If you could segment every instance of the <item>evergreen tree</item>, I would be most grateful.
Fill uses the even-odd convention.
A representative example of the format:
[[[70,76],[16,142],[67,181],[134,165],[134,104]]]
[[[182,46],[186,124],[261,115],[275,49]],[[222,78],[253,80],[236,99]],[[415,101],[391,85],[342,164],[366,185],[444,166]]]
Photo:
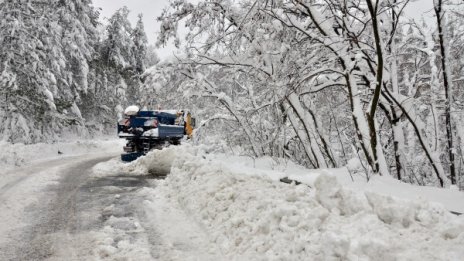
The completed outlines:
[[[47,61],[56,43],[49,36],[48,17],[43,8],[34,5],[32,1],[26,0],[17,1],[9,0],[0,4],[1,29],[0,42],[0,72],[2,85],[2,110],[1,115],[3,124],[0,128],[3,138],[13,142],[18,141],[32,142],[43,136],[49,136],[53,131],[53,118],[56,111],[54,96],[57,92],[54,87],[55,79],[52,69],[48,66]],[[58,57],[62,55],[58,52],[53,55]]]
[[[109,23],[106,29],[106,38],[103,42],[102,51],[102,58],[105,62],[107,66],[113,67],[120,72],[124,70],[132,70],[135,64],[135,61],[133,51],[132,30],[130,22],[128,19],[129,11],[128,7],[123,7],[115,12],[109,19]]]
[[[147,50],[148,42],[146,34],[144,29],[144,25],[142,20],[143,16],[142,14],[139,14],[137,23],[132,33],[133,48],[133,52],[135,61],[135,70],[137,74],[142,74],[145,70],[146,65],[145,64],[145,59],[147,55]]]
[[[90,1],[69,1],[59,0],[46,2],[25,0],[17,1],[8,0],[0,3],[0,31],[0,70],[2,89],[0,116],[5,123],[0,128],[3,139],[15,142],[20,141],[29,143],[56,137],[60,133],[69,128],[83,131],[83,120],[79,109],[76,103],[79,99],[79,94],[87,92],[87,82],[88,62],[93,56],[93,41],[97,39],[95,31],[98,16],[93,9]]]

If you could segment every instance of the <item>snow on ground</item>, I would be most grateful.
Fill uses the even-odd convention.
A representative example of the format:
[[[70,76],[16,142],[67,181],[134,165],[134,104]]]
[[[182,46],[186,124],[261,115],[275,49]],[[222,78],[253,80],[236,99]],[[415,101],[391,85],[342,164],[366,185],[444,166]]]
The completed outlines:
[[[171,165],[171,172],[165,180],[158,182],[151,198],[145,201],[145,211],[160,215],[171,206],[176,206],[175,217],[182,209],[184,218],[171,220],[171,227],[190,227],[193,221],[197,224],[193,234],[200,234],[201,244],[190,242],[190,248],[195,245],[202,245],[205,252],[220,253],[227,260],[461,260],[464,255],[464,218],[450,214],[443,205],[422,200],[405,200],[374,192],[362,190],[355,191],[340,183],[330,170],[319,171],[320,175],[311,181],[311,186],[301,185],[290,185],[275,181],[276,177],[287,176],[292,168],[300,177],[305,170],[299,167],[285,168],[280,162],[270,168],[270,159],[254,161],[255,167],[247,166],[247,159],[213,155],[203,148],[185,145],[152,152],[138,161],[121,167],[135,175],[148,172],[157,173]],[[182,229],[165,232],[174,240],[190,241],[181,237]],[[173,249],[183,250],[174,244]],[[307,175],[312,175],[306,170]]]
[[[57,162],[69,159],[73,157],[80,156],[87,154],[98,153],[115,153],[122,151],[124,140],[111,137],[102,137],[102,138],[91,140],[79,140],[64,142],[58,142],[50,144],[41,143],[26,145],[21,143],[13,144],[6,142],[0,141],[0,188],[13,181],[18,178],[20,173],[27,173],[31,174],[34,169],[29,167],[33,165],[40,165],[41,162],[56,160]]]
[[[27,221],[23,211],[27,206],[40,205],[39,198],[48,192],[43,189],[50,185],[56,184],[61,175],[69,165],[94,158],[105,156],[113,154],[116,155],[116,151],[120,151],[122,146],[119,140],[103,138],[99,140],[66,142],[67,143],[39,144],[29,145],[0,142],[0,222],[0,243],[8,239],[8,233],[25,225]],[[58,150],[62,153],[58,155]]]
[[[49,144],[45,143],[29,144],[28,145],[20,143],[12,144],[4,141],[0,141],[0,162],[3,169],[24,166],[40,161],[71,156],[82,155],[88,153],[113,152],[117,150],[121,151],[125,140],[118,139],[114,137],[102,137],[102,138],[91,140],[78,140],[63,142],[57,142]]]
[[[0,176],[0,235],[0,246],[12,239],[17,237],[18,232],[26,227],[31,225],[31,216],[29,212],[35,209],[39,209],[49,203],[41,201],[44,198],[52,198],[54,192],[46,189],[48,187],[59,184],[59,181],[63,174],[69,171],[70,166],[101,157],[108,158],[108,153],[93,153],[91,154],[48,161],[31,165],[26,168],[19,168],[11,170],[5,175]],[[36,222],[35,217],[32,217],[32,221]]]
[[[105,137],[93,140],[79,140],[64,142],[58,142],[49,144],[45,143],[30,144],[28,145],[20,143],[12,144],[4,141],[0,141],[0,161],[4,167],[16,167],[23,166],[42,160],[47,160],[69,156],[74,156],[88,153],[113,152],[121,149],[122,144],[124,144],[124,140],[121,140],[114,137]]]
[[[331,169],[308,169],[289,161],[285,161],[268,157],[255,159],[244,157],[221,154],[213,154],[206,157],[218,161],[234,171],[249,175],[268,177],[275,180],[285,177],[301,182],[312,187],[317,178],[321,175],[329,173],[336,176],[338,182],[344,186],[359,191],[370,191],[402,199],[437,202],[444,205],[448,210],[460,213],[464,213],[464,192],[460,191],[455,188],[445,189],[434,187],[417,186],[402,182],[389,177],[373,176],[368,183],[365,176],[359,172],[356,175],[354,170],[357,166],[349,166],[352,170],[351,176],[347,168]]]
[[[149,186],[142,187],[138,190],[131,204],[139,206],[142,213],[137,214],[138,220],[129,220],[125,217],[119,217],[113,213],[114,206],[102,206],[109,217],[105,224],[105,229],[93,235],[96,245],[95,258],[112,260],[116,258],[135,260],[150,260],[146,252],[151,252],[151,257],[157,260],[225,260],[216,245],[209,240],[209,235],[202,225],[198,223],[185,213],[182,206],[160,187],[165,181],[158,179],[152,179]],[[144,177],[149,173],[154,176],[165,175],[170,172],[171,167],[179,152],[177,149],[169,148],[161,151],[157,150],[150,152],[149,156],[143,157],[132,163],[123,163],[118,159],[114,159],[96,165],[93,169],[93,178],[111,177],[117,173],[124,173],[129,177]],[[142,240],[139,235],[137,244],[131,243],[132,233],[127,233],[126,229],[114,226],[120,222],[124,222],[137,226],[139,230],[143,230],[146,240]],[[114,244],[114,238],[128,243],[122,247]]]
[[[461,260],[464,255],[464,216],[459,217],[449,213],[449,202],[456,202],[458,210],[464,197],[460,191],[416,187],[383,178],[374,178],[367,184],[358,176],[354,176],[354,183],[345,169],[329,170],[309,170],[290,162],[268,158],[256,159],[220,154],[205,146],[193,147],[187,144],[154,151],[132,163],[124,164],[116,157],[94,167],[91,179],[100,180],[122,178],[147,179],[145,185],[125,191],[118,187],[105,187],[114,199],[101,206],[103,229],[74,235],[89,246],[89,259],[102,260],[128,259],[137,260],[289,260]],[[95,151],[119,151],[121,147],[117,140],[96,142],[30,146],[1,144],[7,150],[17,152],[15,157],[2,152],[6,165],[18,178],[7,184],[2,181],[2,197],[9,200],[0,203],[12,213],[21,213],[13,209],[28,205],[38,198],[34,193],[55,182],[65,169],[66,162],[76,163],[73,157],[60,158],[64,155],[86,154]],[[23,226],[21,216],[6,215],[0,212],[2,219],[1,233]],[[305,183],[300,185],[280,183],[278,179],[287,176]],[[15,163],[26,164],[28,157],[38,161],[24,168],[14,168]],[[161,175],[169,173],[165,180],[151,179],[146,175]],[[427,195],[446,204],[432,203],[423,195]],[[124,216],[119,212],[132,210],[140,213]],[[8,191],[9,184],[15,185],[15,191]],[[57,156],[57,149],[65,153]]]

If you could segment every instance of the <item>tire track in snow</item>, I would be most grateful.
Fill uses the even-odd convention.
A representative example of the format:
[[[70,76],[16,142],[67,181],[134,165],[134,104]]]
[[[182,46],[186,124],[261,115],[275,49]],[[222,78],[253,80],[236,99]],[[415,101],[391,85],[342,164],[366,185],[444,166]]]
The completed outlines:
[[[56,251],[63,251],[55,246],[61,241],[60,246],[65,246],[62,242],[67,240],[62,232],[71,233],[76,230],[76,216],[77,204],[76,199],[79,188],[89,177],[89,169],[99,162],[112,158],[107,156],[89,160],[72,165],[64,176],[57,185],[52,185],[48,187],[45,195],[40,199],[38,203],[27,208],[26,214],[33,223],[25,228],[24,232],[10,244],[10,260],[41,260],[51,258]],[[69,248],[68,255],[72,257],[72,252]]]
[[[14,189],[18,185],[22,183],[28,179],[33,177],[35,173],[39,173],[48,169],[72,163],[83,157],[81,156],[72,156],[68,157],[65,157],[57,159],[34,164],[30,166],[22,167],[18,169],[13,169],[6,172],[6,173],[10,173],[14,172],[17,177],[13,180],[1,186],[0,191],[0,201],[4,201],[10,191]]]
[[[100,162],[106,161],[113,157],[100,157],[71,165],[63,170],[60,180],[56,183],[48,186],[38,204],[28,207],[26,213],[31,223],[7,246],[0,246],[1,260],[62,260],[117,259],[134,258],[138,260],[153,260],[152,254],[156,254],[152,247],[157,237],[147,236],[148,231],[139,223],[145,222],[141,208],[143,200],[136,192],[149,185],[146,179],[154,179],[153,175],[141,176],[130,176],[123,173],[115,173],[110,176],[100,177],[93,177],[91,171],[93,166]]]

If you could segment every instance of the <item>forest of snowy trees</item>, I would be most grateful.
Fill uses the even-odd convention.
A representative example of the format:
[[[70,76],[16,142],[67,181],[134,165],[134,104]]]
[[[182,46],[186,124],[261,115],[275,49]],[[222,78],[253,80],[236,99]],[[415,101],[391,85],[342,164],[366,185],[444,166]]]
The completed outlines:
[[[233,151],[237,146],[253,157],[267,155],[295,160],[312,168],[341,167],[354,158],[360,158],[361,171],[369,177],[375,174],[392,176],[403,181],[421,185],[432,184],[439,186],[462,185],[464,138],[463,119],[464,55],[464,8],[460,1],[433,0],[434,21],[404,19],[404,9],[412,0],[385,0],[381,1],[355,0],[340,1],[336,0],[266,0],[212,0],[195,3],[179,0],[172,3],[159,19],[161,26],[157,44],[162,45],[171,40],[182,48],[184,54],[175,62],[165,63],[151,70],[147,88],[161,82],[171,90],[176,89],[192,102],[203,120],[198,135],[219,135]],[[178,27],[184,25],[189,30],[185,37],[178,34]],[[160,90],[156,95],[166,95],[166,101],[175,94]]]
[[[99,12],[93,7],[91,0],[0,0],[0,116],[1,120],[0,131],[3,141],[31,143],[50,140],[68,131],[83,136],[97,132],[103,132],[105,128],[114,126],[116,117],[128,103],[134,103],[140,98],[141,75],[147,66],[157,63],[157,58],[153,50],[149,48],[141,17],[133,28],[128,19],[129,9],[121,8],[109,18],[106,27],[99,23]]]
[[[2,139],[14,142],[35,142],[58,136],[66,129],[85,135],[112,127],[123,107],[132,104],[150,107],[190,108],[201,123],[195,134],[196,141],[221,143],[225,149],[253,157],[268,156],[290,159],[312,168],[342,167],[347,164],[357,166],[350,171],[364,173],[368,179],[371,175],[389,175],[409,183],[447,187],[453,185],[464,186],[464,58],[464,5],[458,0],[433,0],[433,20],[409,20],[404,15],[404,8],[416,0],[203,0],[197,1],[173,0],[158,19],[161,24],[157,46],[173,43],[181,50],[179,55],[160,63],[148,43],[141,20],[133,27],[128,20],[129,9],[121,8],[110,18],[106,27],[99,23],[99,15],[89,0],[0,0],[0,111]]]

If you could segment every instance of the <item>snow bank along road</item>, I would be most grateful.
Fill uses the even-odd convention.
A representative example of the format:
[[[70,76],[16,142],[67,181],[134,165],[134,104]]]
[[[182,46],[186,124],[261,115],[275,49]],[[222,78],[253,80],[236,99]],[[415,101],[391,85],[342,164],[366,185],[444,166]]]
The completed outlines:
[[[204,148],[185,145],[154,151],[132,163],[125,164],[108,154],[96,154],[49,161],[21,169],[15,169],[15,176],[0,186],[0,236],[0,260],[464,260],[464,217],[450,214],[442,205],[423,201],[408,201],[366,191],[353,191],[340,184],[330,170],[326,170],[308,186],[284,184],[274,180],[282,175],[278,166],[273,170],[241,167]],[[154,177],[169,173],[164,180]]]

